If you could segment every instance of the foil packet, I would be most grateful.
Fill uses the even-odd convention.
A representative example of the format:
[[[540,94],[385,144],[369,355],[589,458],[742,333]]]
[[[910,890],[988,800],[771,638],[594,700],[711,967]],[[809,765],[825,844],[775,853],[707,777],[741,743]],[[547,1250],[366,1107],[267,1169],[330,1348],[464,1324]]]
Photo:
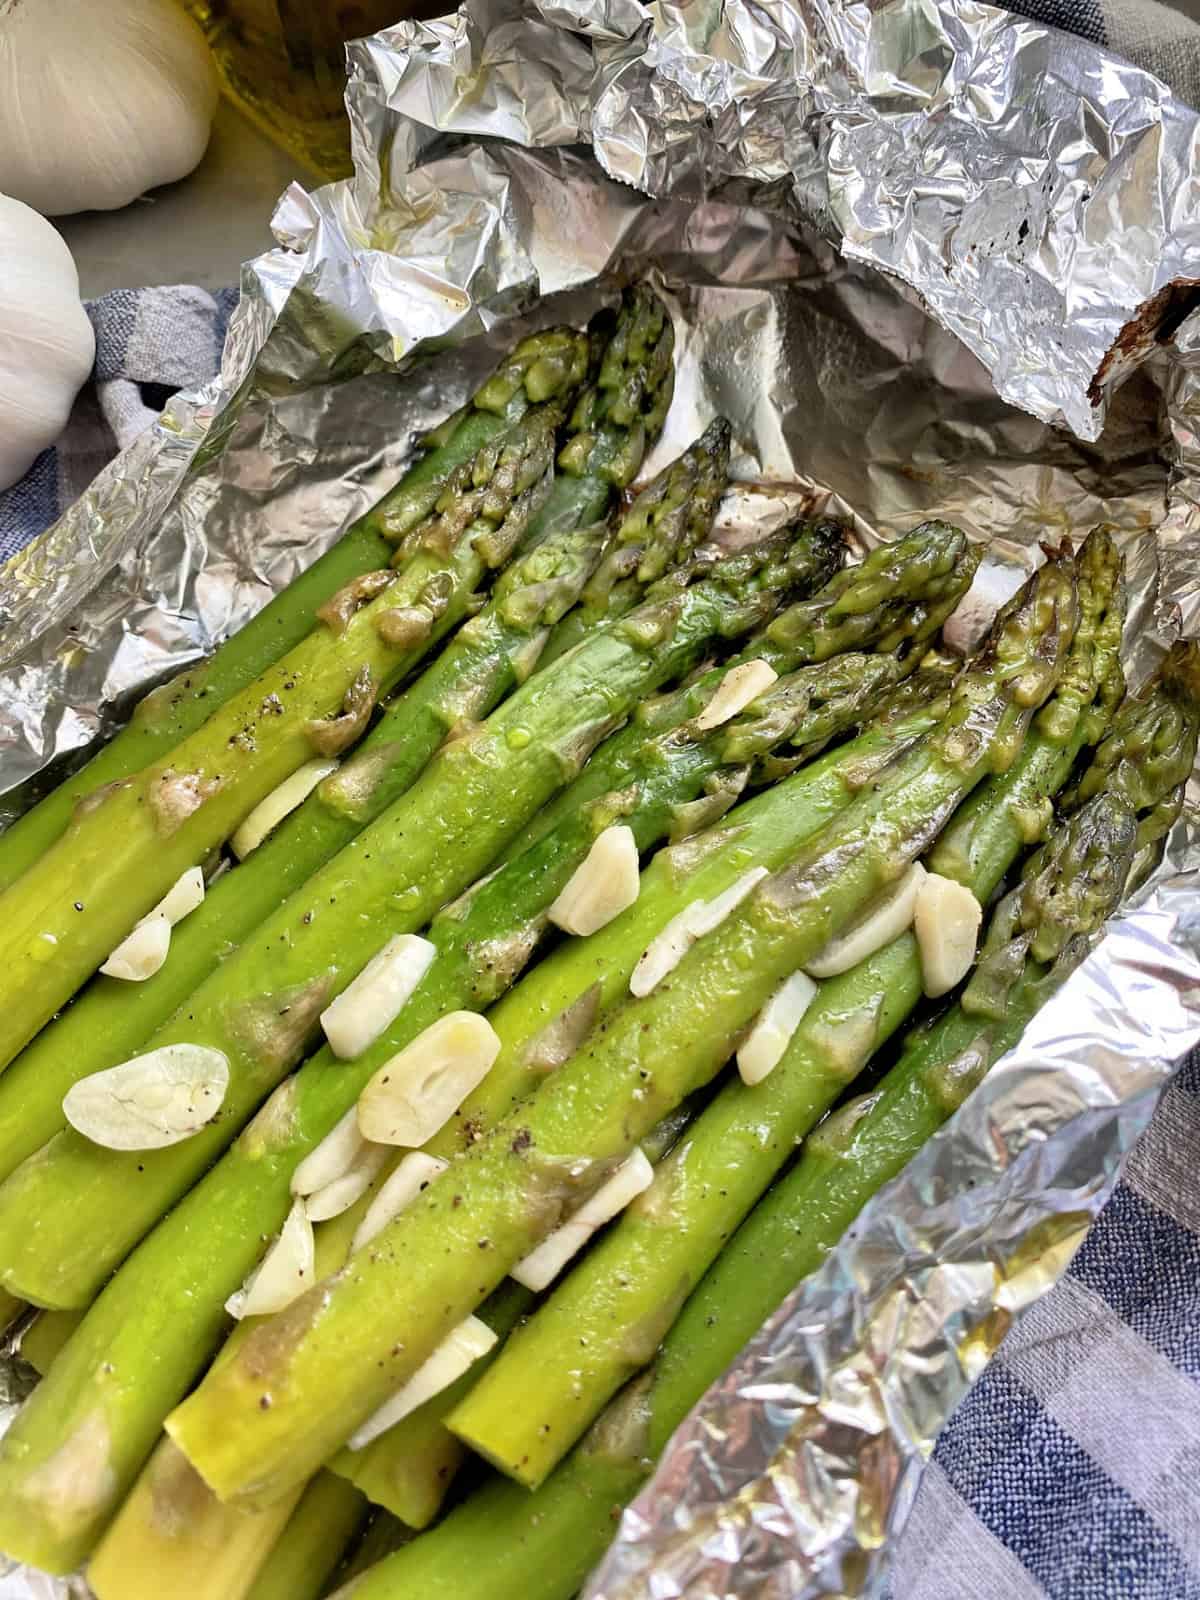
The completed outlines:
[[[246,266],[220,374],[205,390],[181,396],[52,529],[0,572],[0,808],[15,816],[146,689],[204,654],[322,551],[400,473],[422,431],[458,404],[502,349],[530,327],[584,319],[630,278],[649,275],[669,302],[677,331],[677,395],[648,475],[720,412],[733,422],[735,489],[722,515],[733,528],[765,528],[802,503],[838,511],[866,546],[936,514],[988,545],[977,588],[986,611],[1015,588],[1044,540],[1110,522],[1126,550],[1132,587],[1126,665],[1136,684],[1176,635],[1200,633],[1200,312],[1193,312],[1200,245],[1200,122],[1151,76],[1079,40],[968,0],[899,0],[848,7],[829,0],[470,0],[455,17],[401,25],[350,47],[354,177],[313,191],[287,190],[273,218],[280,247]],[[937,1432],[1020,1310],[1055,1281],[1105,1198],[1176,1059],[1200,1039],[1200,834],[1194,802],[1172,834],[1161,869],[1007,1058],[772,1321],[681,1429],[585,1593],[595,1600],[876,1594]],[[15,1568],[0,1577],[0,1600],[80,1596],[84,1588]]]

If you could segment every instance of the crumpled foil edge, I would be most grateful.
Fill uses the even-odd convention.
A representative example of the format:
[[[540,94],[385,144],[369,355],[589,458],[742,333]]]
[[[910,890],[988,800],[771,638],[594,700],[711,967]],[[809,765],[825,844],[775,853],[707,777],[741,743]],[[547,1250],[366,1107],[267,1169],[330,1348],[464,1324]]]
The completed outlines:
[[[1200,631],[1200,314],[1183,320],[1200,216],[1184,203],[1199,167],[1197,121],[1151,77],[1089,45],[967,0],[897,0],[872,12],[810,0],[645,6],[628,0],[473,0],[457,17],[399,26],[350,50],[355,178],[308,194],[293,185],[273,219],[281,247],[249,265],[219,379],[170,408],[55,527],[0,573],[0,786],[18,804],[140,690],[208,650],[328,544],[402,467],[420,430],[463,398],[498,349],[531,323],[586,316],[617,275],[652,271],[671,304],[679,339],[678,397],[651,471],[720,409],[735,418],[736,518],[777,514],[781,488],[845,513],[865,542],[936,511],[987,540],[991,599],[1012,587],[1042,536],[1112,520],[1131,565],[1130,670],[1140,678],[1170,637]],[[629,1511],[589,1593],[602,1596],[874,1594],[936,1433],[1013,1314],[1053,1282],[1107,1191],[1173,1060],[1200,1037],[1197,826],[1190,812],[1173,833],[1161,875],[975,1095],[772,1322],[679,1433],[654,1482]],[[16,1568],[0,1581],[3,1600],[85,1592]]]

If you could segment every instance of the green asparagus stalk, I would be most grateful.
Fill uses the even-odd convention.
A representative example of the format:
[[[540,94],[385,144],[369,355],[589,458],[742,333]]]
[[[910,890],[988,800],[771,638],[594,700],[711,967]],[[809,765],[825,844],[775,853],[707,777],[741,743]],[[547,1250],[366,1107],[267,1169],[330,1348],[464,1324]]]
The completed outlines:
[[[433,1521],[467,1453],[463,1445],[445,1426],[445,1419],[494,1357],[494,1351],[449,1387],[360,1451],[341,1450],[329,1463],[330,1470],[346,1478],[373,1502],[400,1519],[407,1527],[422,1531]],[[480,1309],[480,1318],[504,1340],[532,1305],[533,1296],[514,1282],[501,1284]]]
[[[47,1536],[41,1483],[25,1490],[26,1469],[0,1459],[5,1495],[27,1496],[22,1525],[39,1531],[29,1549],[42,1566],[78,1564],[154,1443],[163,1418],[200,1372],[224,1326],[223,1303],[255,1264],[263,1238],[281,1225],[290,1203],[289,1180],[296,1164],[336,1123],[380,1064],[449,1008],[485,1004],[509,966],[493,957],[558,891],[541,886],[537,862],[507,868],[488,879],[471,897],[466,915],[442,914],[429,930],[439,954],[424,983],[380,1042],[355,1063],[339,1063],[325,1050],[278,1092],[226,1157],[143,1243],[100,1296],[62,1362],[14,1426],[30,1469],[62,1449],[98,1406],[102,1407],[110,1446],[104,1466],[112,1475],[77,1518],[54,1517],[54,1534]],[[692,896],[719,893],[756,861],[775,866],[850,800],[867,773],[929,731],[946,711],[946,674],[930,673],[905,686],[894,715],[838,754],[744,805],[686,872],[674,851],[652,861],[626,940],[607,955],[606,1006],[623,990],[640,950]],[[492,1013],[505,1044],[506,1069],[492,1072],[455,1125],[430,1148],[450,1155],[498,1117],[542,1075],[534,1048],[547,1020],[542,1005],[511,1012],[511,1025]],[[318,1230],[319,1272],[330,1249],[345,1255],[360,1217],[351,1212]],[[429,1499],[428,1478],[406,1485],[393,1473],[392,1497],[404,1493],[409,1510]],[[573,996],[592,981],[569,965],[559,986]],[[125,1371],[128,1380],[117,1394],[104,1380],[109,1366]],[[550,962],[586,948],[577,941],[562,947]],[[0,1543],[18,1536],[2,1527],[4,1497],[0,1497]],[[458,1443],[445,1434],[441,1447],[459,1458]],[[146,1304],[169,1308],[169,1316],[148,1316]],[[606,929],[585,944],[609,943]],[[520,986],[538,979],[539,967]]]
[[[341,1566],[335,1570],[331,1582],[349,1582],[410,1541],[413,1534],[394,1517],[383,1511],[376,1511],[370,1518],[362,1535],[348,1550]]]
[[[0,945],[13,996],[0,1025],[0,1064],[6,1065],[186,870],[202,862],[263,798],[315,754],[336,755],[364,731],[376,700],[469,611],[488,559],[501,565],[545,497],[561,406],[551,402],[534,410],[484,449],[443,491],[432,517],[412,530],[399,552],[400,571],[362,580],[376,596],[348,617],[339,598],[311,634],[171,751],[137,775],[93,796],[46,855],[0,898],[4,913]]]
[[[445,1418],[495,1358],[495,1351],[478,1361],[465,1375],[360,1451],[343,1450],[329,1462],[330,1469],[346,1476],[377,1504],[384,1507],[412,1529],[424,1529],[433,1521],[467,1452],[458,1439],[445,1427]],[[532,1307],[536,1296],[513,1280],[505,1280],[476,1313],[504,1341]],[[363,1204],[318,1229],[318,1250],[331,1267],[317,1266],[318,1279],[342,1267],[350,1256],[354,1229],[347,1219],[366,1210]],[[691,1120],[691,1107],[686,1104],[657,1126],[641,1145],[650,1162],[657,1163],[673,1147]],[[230,1352],[227,1344],[221,1360]]]
[[[307,740],[342,741],[359,730],[374,698],[464,613],[486,564],[500,562],[543,494],[538,467],[551,440],[546,428],[583,373],[587,340],[574,335],[574,363],[539,361],[540,384],[557,398],[528,412],[452,477],[437,503],[442,515],[408,530],[401,546],[402,572],[379,597],[346,622],[344,606],[335,605],[329,634],[319,629],[174,751],[80,817],[15,898],[6,896],[14,958],[27,967],[20,1008],[9,1008],[10,1030],[0,1027],[0,1063],[4,1064],[185,867],[192,865],[309,753]],[[571,422],[566,471],[621,486],[632,476],[669,403],[672,333],[655,295],[634,290],[603,356],[598,377]],[[520,376],[498,375],[492,385],[515,391]],[[121,849],[106,849],[104,836],[120,838]]]
[[[647,689],[692,664],[714,634],[737,631],[760,621],[795,575],[788,552],[770,546],[731,558],[720,573],[684,589],[665,579],[666,590],[529,681],[483,723],[447,744],[411,791],[365,830],[254,933],[146,1043],[203,1043],[225,1053],[233,1079],[218,1120],[182,1145],[129,1156],[97,1148],[68,1129],[15,1171],[0,1191],[0,1252],[6,1284],[28,1283],[35,1302],[59,1307],[83,1304],[134,1241],[228,1143],[240,1124],[303,1051],[325,1006],[390,934],[420,928],[432,911],[487,866],[510,832],[581,764],[593,746]],[[97,1209],[77,1204],[86,1193]],[[789,549],[806,552],[802,536]],[[50,1218],[55,1193],[61,1215]]]
[[[779,674],[791,674],[804,665],[829,661],[842,653],[873,649],[885,654],[928,641],[968,589],[980,555],[960,531],[940,522],[923,524],[900,539],[876,548],[857,566],[833,572],[815,595],[792,604],[745,645],[735,660],[763,659]],[[641,706],[627,729],[605,743],[592,759],[569,797],[563,795],[542,810],[510,846],[506,859],[521,853],[551,830],[587,796],[597,799],[636,780],[646,734],[662,735],[685,725],[703,709],[728,669],[728,663],[700,675],[694,682]]]
[[[453,1164],[348,1267],[252,1334],[234,1359],[222,1364],[167,1421],[167,1430],[221,1498],[270,1501],[320,1463],[427,1358],[435,1347],[664,1115],[719,1072],[741,1030],[783,979],[812,956],[936,836],[950,810],[993,768],[1010,764],[1036,708],[1053,689],[1074,624],[1074,576],[1049,564],[1006,613],[979,665],[960,679],[946,723],[853,803],[786,868],[760,884],[722,926],[695,945],[670,981],[624,1006],[520,1106]],[[396,1282],[405,1284],[404,1302],[397,1304]]]
[[[200,727],[214,712],[305,638],[317,608],[356,577],[387,565],[393,542],[429,514],[446,481],[531,406],[554,396],[577,364],[577,336],[571,330],[551,329],[523,340],[457,416],[422,443],[422,454],[408,472],[315,563],[204,662],[191,667],[146,697],[123,729],[81,769],[9,827],[0,840],[0,890],[8,887],[67,829],[79,800],[148,766]]]
[[[0,1083],[0,1179],[63,1128],[62,1098],[73,1082],[128,1058],[187,997],[227,950],[237,944],[313,873],[408,788],[454,726],[483,717],[534,667],[552,628],[561,622],[602,557],[608,540],[602,523],[575,528],[573,513],[602,509],[612,491],[606,469],[591,475],[587,501],[577,479],[558,477],[530,535],[535,538],[546,520],[552,525],[539,544],[505,568],[485,609],[466,623],[419,680],[393,701],[355,754],[329,778],[235,871],[216,881],[205,902],[174,931],[169,959],[157,975],[137,985],[99,976],[66,1013],[31,1042]],[[724,483],[728,457],[728,426],[720,422],[647,488],[653,504],[621,520],[619,550],[638,552],[638,566],[611,598],[625,605],[676,560],[684,558],[711,519],[716,497]],[[571,517],[559,518],[558,489],[562,486]]]
[[[20,1337],[19,1355],[43,1378],[80,1322],[82,1314],[77,1312],[39,1312]],[[14,1306],[21,1303],[13,1301]]]
[[[685,1310],[672,1345],[673,1358],[662,1363],[656,1379],[668,1401],[679,1389],[689,1404],[694,1387],[685,1367],[701,1343],[716,1339],[730,1358],[757,1329],[731,1297],[753,1277],[769,1303],[778,1305],[803,1277],[817,1268],[872,1194],[895,1175],[965,1099],[992,1063],[1017,1042],[1031,1017],[1085,955],[1094,934],[1119,903],[1134,850],[1137,822],[1124,800],[1099,795],[1034,856],[1022,881],[995,912],[978,968],[958,1004],[916,1034],[874,1092],[844,1106],[806,1145],[798,1163],[767,1196],[723,1253]]]
[[[1120,557],[1106,528],[1094,529],[1078,551],[1080,622],[1062,680],[1054,697],[1039,714],[1018,760],[1019,777],[1011,777],[1007,803],[998,803],[1003,779],[984,784],[962,807],[932,851],[929,864],[934,871],[970,885],[984,875],[989,893],[1021,851],[1044,835],[1052,814],[1050,799],[1064,785],[1081,751],[1094,743],[1109,726],[1125,691],[1119,650],[1125,614],[1125,591]]]
[[[1093,759],[1063,799],[1065,809],[1075,810],[1102,791],[1125,798],[1138,815],[1137,857],[1130,875],[1131,886],[1137,887],[1155,862],[1162,842],[1179,815],[1194,762],[1197,706],[1200,701],[1200,651],[1193,640],[1177,642],[1141,692],[1123,701]]]
[[[105,1291],[15,1426],[7,1451],[0,1451],[0,1548],[19,1539],[30,1560],[67,1570],[82,1559],[152,1446],[163,1418],[198,1372],[223,1330],[223,1302],[256,1263],[263,1237],[279,1226],[288,1208],[290,1177],[297,1161],[333,1127],[382,1061],[450,1007],[476,1004],[473,991],[490,992],[503,970],[504,930],[511,928],[513,912],[500,874],[485,883],[465,919],[441,917],[431,932],[442,954],[391,1030],[355,1062],[336,1062],[324,1051],[273,1097],[231,1152],[150,1236]],[[77,1517],[41,1505],[36,1465],[66,1446],[99,1404],[109,1440],[106,1476]],[[54,1193],[64,1203],[47,1252],[57,1287],[67,1196],[80,1190],[78,1177],[48,1187],[37,1203],[44,1208]],[[597,693],[603,677],[573,672],[583,652],[578,648],[545,674],[570,672],[570,694]],[[819,821],[848,791],[842,781],[829,784],[816,814]],[[140,1375],[116,1391],[102,1377],[110,1364]],[[441,816],[446,797],[440,791],[433,806],[422,806],[415,836],[423,837],[426,816]],[[34,1479],[23,1514],[8,1524],[3,1507],[20,1503],[28,1478]],[[508,891],[528,897],[539,892],[535,880],[508,879]],[[109,1205],[107,1223],[129,1206],[129,1183]],[[145,1313],[146,1295],[173,1308],[168,1318]],[[37,1169],[41,1156],[9,1180]],[[91,1248],[104,1248],[104,1228]],[[273,942],[263,952],[278,961]]]
[[[279,1538],[246,1592],[246,1600],[320,1600],[362,1524],[367,1511],[362,1496],[346,1481],[327,1473],[319,1473],[310,1483]],[[400,1531],[377,1516],[363,1540],[371,1539],[370,1550],[384,1553],[398,1548],[403,1542]],[[179,1590],[180,1600],[186,1593],[190,1599],[191,1591]],[[166,1592],[161,1587],[157,1592],[160,1597]]]
[[[938,1024],[892,1071],[877,1094],[837,1115],[808,1142],[800,1162],[758,1205],[720,1254],[668,1332],[653,1366],[625,1389],[568,1457],[533,1495],[516,1482],[495,1479],[454,1510],[436,1529],[381,1562],[337,1594],[340,1600],[524,1600],[535,1584],[538,1600],[570,1600],[612,1538],[614,1515],[636,1494],[679,1423],[802,1277],[816,1268],[871,1193],[901,1166],[978,1080],[983,1050],[992,1053],[994,1027],[1015,1038],[1046,995],[1046,965],[1025,958],[1024,971],[1009,993],[1014,1015],[998,1024],[951,1010],[938,1048]],[[1053,852],[1053,873],[1069,869],[1070,883],[1045,885],[1058,901],[1056,933],[1070,932],[1071,901],[1082,918],[1048,969],[1062,977],[1086,947],[1085,929],[1096,926],[1118,898],[1134,835],[1126,807],[1124,826],[1094,814],[1074,832],[1074,847]],[[962,1046],[949,1019],[963,1021],[969,1064],[964,1067]]]
[[[654,1182],[518,1333],[450,1418],[450,1427],[479,1453],[530,1487],[542,1481],[627,1379],[649,1360],[680,1305],[795,1147],[921,1000],[921,960],[914,935],[906,932],[846,974],[823,983],[779,1064],[764,1082],[751,1087],[734,1078],[697,1121],[685,1145],[657,1171]],[[1123,599],[1119,557],[1106,535],[1093,535],[1081,552],[1080,618],[1057,691],[1037,715],[1025,747],[1008,771],[987,781],[970,801],[972,840],[988,839],[988,849],[970,852],[971,866],[958,876],[984,902],[1021,851],[1023,836],[1012,824],[1013,813],[1039,816],[1084,738],[1101,733],[1100,708],[1118,680]]]
[[[88,1585],[98,1600],[157,1600],[165,1594],[187,1596],[189,1600],[242,1600],[278,1540],[303,1494],[299,1488],[266,1509],[251,1512],[223,1506],[169,1441],[164,1441],[88,1565]]]

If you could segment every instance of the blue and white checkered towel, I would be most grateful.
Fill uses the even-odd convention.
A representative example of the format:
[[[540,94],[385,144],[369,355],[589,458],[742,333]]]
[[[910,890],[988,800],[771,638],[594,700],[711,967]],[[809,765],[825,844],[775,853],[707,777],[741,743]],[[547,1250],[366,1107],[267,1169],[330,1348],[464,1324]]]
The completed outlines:
[[[1198,1055],[1179,1073],[1129,1162],[1124,1178],[1060,1285],[1028,1311],[942,1434],[901,1544],[889,1587],[892,1600],[1200,1600],[1200,1184],[1200,1060]],[[146,426],[174,389],[199,385],[214,374],[235,294],[184,287],[127,291],[106,296],[88,308],[98,335],[96,381],[79,399],[64,439],[40,457],[25,481],[0,496],[0,561],[23,546],[77,496],[97,470]],[[1187,101],[1200,105],[1200,28],[1153,0],[1025,0],[1013,8],[1110,46],[1163,78]]]

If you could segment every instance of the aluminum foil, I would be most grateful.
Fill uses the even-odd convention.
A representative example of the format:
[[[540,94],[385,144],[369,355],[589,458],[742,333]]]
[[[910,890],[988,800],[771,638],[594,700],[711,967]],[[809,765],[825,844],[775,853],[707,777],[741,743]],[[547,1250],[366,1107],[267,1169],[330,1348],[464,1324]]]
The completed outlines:
[[[206,651],[327,545],[403,467],[419,431],[459,402],[499,351],[527,327],[588,316],[627,277],[650,273],[672,306],[678,341],[678,395],[648,473],[722,412],[734,423],[737,489],[724,520],[758,527],[803,500],[841,510],[867,544],[933,513],[959,522],[989,547],[979,586],[985,609],[1014,587],[1042,539],[1109,521],[1123,539],[1133,582],[1127,654],[1136,679],[1177,632],[1200,633],[1200,313],[1189,315],[1200,235],[1198,122],[1157,81],[1091,46],[967,0],[894,0],[874,7],[809,0],[708,0],[649,8],[631,0],[471,0],[455,18],[401,25],[351,48],[352,180],[283,196],[273,221],[280,248],[248,265],[220,376],[202,393],[182,396],[51,531],[0,573],[0,789],[14,813],[148,686]],[[595,1598],[875,1594],[937,1431],[1017,1313],[1060,1274],[1178,1055],[1200,1038],[1200,833],[1192,813],[1173,832],[1163,869],[1008,1058],[780,1313],[679,1434],[587,1592]],[[0,1577],[1,1600],[46,1600],[68,1589],[18,1569]]]

